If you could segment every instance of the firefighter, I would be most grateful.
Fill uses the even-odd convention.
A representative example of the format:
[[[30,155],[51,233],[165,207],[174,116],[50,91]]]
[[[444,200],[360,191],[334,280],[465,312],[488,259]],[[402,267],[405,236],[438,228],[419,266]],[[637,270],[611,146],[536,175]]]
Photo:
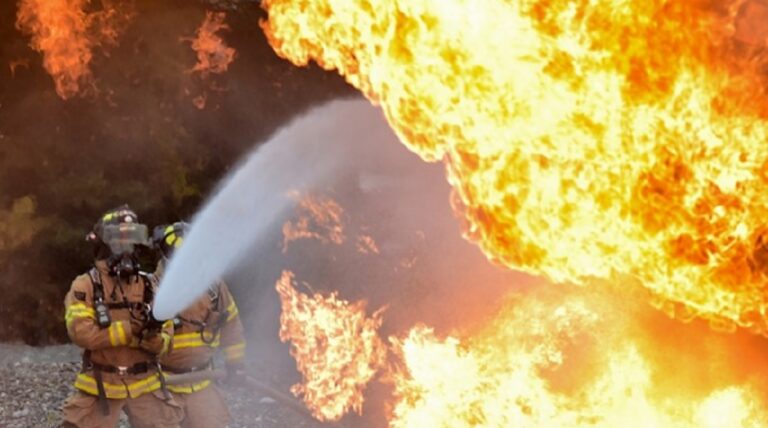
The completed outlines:
[[[105,213],[86,237],[94,246],[94,266],[86,273],[75,278],[65,298],[66,327],[71,340],[84,350],[82,368],[75,381],[76,392],[63,404],[63,427],[116,427],[122,410],[126,413],[133,428],[149,428],[178,427],[183,417],[183,411],[163,385],[162,373],[159,369],[159,357],[170,348],[173,331],[173,322],[160,323],[152,318],[150,307],[156,288],[156,282],[148,275],[140,272],[136,251],[138,245],[148,245],[147,227],[138,222],[138,216],[125,205]]]
[[[243,327],[238,314],[238,308],[224,281],[218,281],[209,288],[207,293],[175,317],[174,344],[172,350],[162,358],[162,370],[168,374],[182,374],[213,369],[213,357],[217,348],[223,349],[228,376],[228,382],[236,382],[244,376],[245,341],[243,335]],[[168,386],[184,409],[186,414],[181,427],[188,428],[206,428],[225,427],[230,419],[228,408],[218,387],[209,380],[189,384]],[[184,221],[156,227],[153,233],[153,243],[161,256],[155,275],[158,279],[162,277],[165,266],[174,251],[181,246],[188,226]]]

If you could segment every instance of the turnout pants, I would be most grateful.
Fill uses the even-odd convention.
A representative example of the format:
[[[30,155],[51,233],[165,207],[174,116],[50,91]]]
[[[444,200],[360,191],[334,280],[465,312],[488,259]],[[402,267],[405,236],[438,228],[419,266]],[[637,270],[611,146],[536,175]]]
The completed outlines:
[[[184,419],[181,425],[182,428],[225,428],[230,420],[230,415],[226,403],[220,390],[212,383],[211,385],[201,390],[190,393],[173,393],[174,399],[183,407],[185,415]]]
[[[98,397],[77,391],[67,399],[63,406],[64,426],[72,426],[80,428],[87,428],[116,427],[122,410],[126,413],[132,428],[178,428],[183,418],[183,412],[179,403],[174,400],[166,400],[160,390],[144,394],[136,398],[116,399],[108,399],[109,409],[109,415],[104,415],[99,404]]]

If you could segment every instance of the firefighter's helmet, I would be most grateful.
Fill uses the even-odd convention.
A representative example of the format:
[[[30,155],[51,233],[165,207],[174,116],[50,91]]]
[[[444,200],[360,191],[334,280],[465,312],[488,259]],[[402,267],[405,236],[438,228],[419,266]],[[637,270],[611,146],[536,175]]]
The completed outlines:
[[[137,214],[126,204],[108,211],[100,217],[86,237],[87,241],[97,244],[103,244],[107,246],[112,254],[117,255],[127,253],[131,254],[135,252],[136,247],[141,245],[145,246],[149,244],[148,237],[148,229],[146,225],[140,223]]]
[[[155,248],[166,258],[170,258],[174,251],[182,245],[186,234],[189,228],[189,224],[181,221],[171,224],[161,225],[154,228],[152,241]]]
[[[96,260],[105,260],[112,275],[126,278],[139,274],[139,265],[136,253],[137,247],[149,245],[148,232],[147,226],[140,223],[137,214],[127,205],[122,205],[103,214],[95,224],[91,231],[86,235],[86,240],[94,244],[94,255]]]

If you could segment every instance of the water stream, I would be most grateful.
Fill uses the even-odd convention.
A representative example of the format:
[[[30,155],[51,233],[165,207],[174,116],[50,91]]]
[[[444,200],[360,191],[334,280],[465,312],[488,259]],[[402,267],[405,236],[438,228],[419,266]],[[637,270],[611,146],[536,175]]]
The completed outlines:
[[[377,162],[375,152],[367,149],[384,144],[396,144],[397,139],[387,125],[380,111],[362,99],[334,101],[314,109],[280,129],[269,141],[258,146],[222,183],[202,209],[193,219],[190,233],[185,238],[184,245],[170,261],[155,302],[154,313],[158,319],[168,319],[195,301],[214,282],[243,260],[249,248],[253,246],[295,202],[286,194],[293,190],[306,191],[326,181],[346,162],[368,164],[374,169]]]

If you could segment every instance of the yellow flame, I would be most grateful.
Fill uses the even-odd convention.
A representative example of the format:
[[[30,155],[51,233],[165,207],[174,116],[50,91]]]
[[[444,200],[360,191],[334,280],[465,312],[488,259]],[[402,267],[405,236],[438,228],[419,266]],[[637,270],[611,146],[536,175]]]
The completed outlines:
[[[351,410],[361,413],[364,399],[363,392],[367,384],[374,376],[386,357],[386,348],[376,333],[382,322],[380,311],[367,318],[364,302],[351,303],[338,298],[336,293],[325,296],[318,293],[310,296],[296,291],[292,272],[285,271],[276,285],[282,305],[280,340],[291,343],[291,353],[304,380],[292,388],[293,393],[302,398],[315,417],[322,421],[335,421]]]
[[[382,108],[402,141],[427,160],[445,159],[451,181],[468,222],[467,235],[479,244],[489,257],[515,269],[544,275],[556,281],[584,282],[587,277],[614,278],[619,274],[635,276],[664,302],[677,302],[689,313],[766,332],[766,270],[767,253],[762,242],[768,202],[768,126],[759,58],[748,57],[732,37],[740,0],[713,2],[682,0],[625,1],[621,0],[433,0],[411,1],[357,0],[263,1],[269,16],[262,26],[277,53],[302,66],[312,60],[329,69],[336,69]]]
[[[403,339],[390,339],[394,346],[394,353],[402,359],[401,368],[393,376],[396,400],[390,422],[391,427],[449,426],[454,427],[541,427],[545,426],[592,427],[760,427],[768,423],[768,415],[758,391],[752,386],[727,386],[703,388],[681,379],[670,392],[659,387],[659,379],[676,376],[644,352],[645,342],[617,316],[606,316],[595,302],[605,305],[611,302],[599,296],[571,296],[549,300],[537,297],[511,302],[481,331],[464,340],[453,337],[440,338],[428,327],[415,327]],[[697,371],[698,376],[710,374],[716,365],[703,362]],[[658,344],[658,338],[647,337],[651,344]],[[671,354],[667,358],[674,359],[681,355]]]

